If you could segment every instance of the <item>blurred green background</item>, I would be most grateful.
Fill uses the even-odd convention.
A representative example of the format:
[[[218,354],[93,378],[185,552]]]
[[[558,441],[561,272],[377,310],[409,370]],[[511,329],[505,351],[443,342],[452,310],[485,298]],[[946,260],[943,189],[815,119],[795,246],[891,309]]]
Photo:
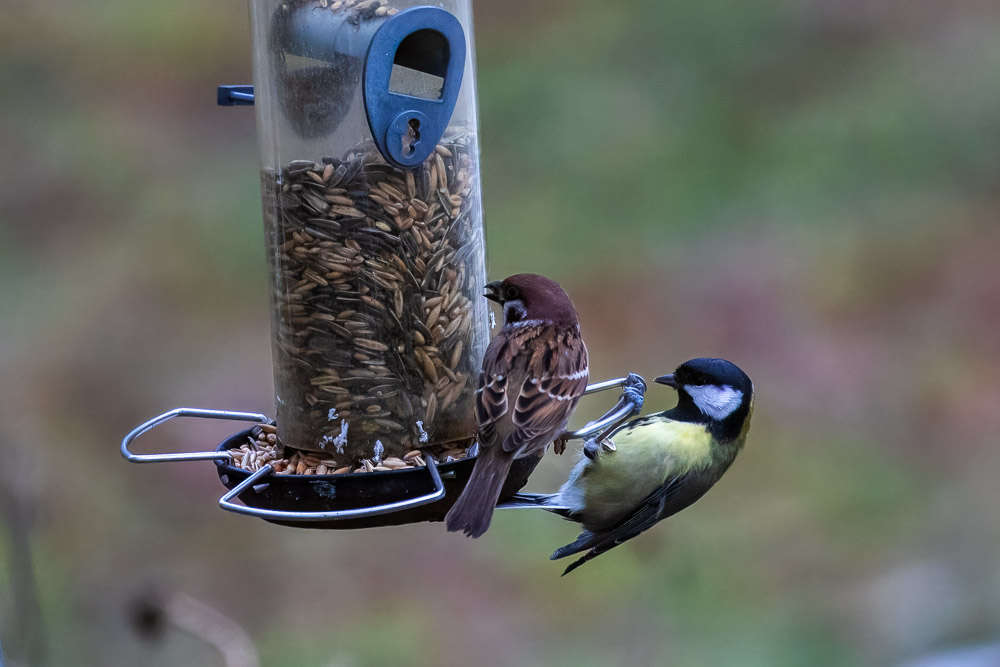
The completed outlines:
[[[983,0],[765,0],[758,2],[619,0],[492,1],[476,4],[476,31],[490,272],[495,278],[524,270],[549,274],[567,286],[581,313],[595,380],[635,370],[650,378],[693,356],[723,356],[739,363],[757,384],[757,409],[747,448],[717,488],[692,508],[564,579],[547,554],[576,537],[573,525],[541,513],[502,513],[478,542],[447,534],[439,523],[345,533],[295,530],[221,512],[214,503],[221,489],[211,463],[131,467],[118,455],[119,438],[143,420],[178,405],[273,412],[266,278],[253,111],[215,107],[214,85],[251,82],[249,30],[245,2],[6,1],[0,8],[0,482],[0,635],[10,665],[217,665],[222,657],[180,630],[147,642],[129,622],[135,602],[189,594],[248,632],[264,665],[891,665],[1000,639],[1000,225],[1000,8]],[[214,445],[233,428],[178,423],[146,438],[147,451]],[[528,488],[553,490],[566,475],[573,458],[548,456]],[[602,413],[610,397],[586,399],[574,423]],[[672,400],[669,389],[653,387],[647,404],[658,410]]]

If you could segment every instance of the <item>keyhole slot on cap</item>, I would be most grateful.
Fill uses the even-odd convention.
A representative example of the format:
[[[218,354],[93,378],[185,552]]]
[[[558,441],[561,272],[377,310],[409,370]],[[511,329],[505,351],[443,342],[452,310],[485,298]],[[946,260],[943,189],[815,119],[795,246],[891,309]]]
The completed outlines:
[[[420,140],[420,121],[415,118],[410,118],[407,124],[407,133],[401,136],[402,146],[402,152],[405,157],[411,156],[415,150],[415,146]]]

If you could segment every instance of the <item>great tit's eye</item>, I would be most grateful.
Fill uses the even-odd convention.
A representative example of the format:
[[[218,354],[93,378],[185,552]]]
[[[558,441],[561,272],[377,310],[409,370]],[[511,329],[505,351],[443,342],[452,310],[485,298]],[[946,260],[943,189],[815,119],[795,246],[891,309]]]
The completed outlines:
[[[517,287],[511,285],[505,288],[505,296],[507,300],[513,300],[519,298],[519,291]]]
[[[705,375],[701,373],[695,372],[687,376],[684,380],[684,384],[695,386],[703,386],[707,384],[710,384]]]

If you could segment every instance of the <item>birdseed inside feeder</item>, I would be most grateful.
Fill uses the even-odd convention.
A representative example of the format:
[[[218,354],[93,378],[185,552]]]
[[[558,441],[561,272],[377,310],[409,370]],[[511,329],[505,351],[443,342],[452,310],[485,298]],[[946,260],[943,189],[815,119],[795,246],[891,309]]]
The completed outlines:
[[[422,448],[456,455],[465,450],[475,432],[472,406],[477,373],[489,338],[487,305],[480,295],[486,272],[473,72],[466,45],[471,16],[469,2],[453,1],[436,8],[382,0],[331,2],[325,0],[256,0],[253,5],[257,118],[261,149],[263,207],[270,271],[278,439],[284,447],[304,452],[285,469],[364,469],[415,464]]]

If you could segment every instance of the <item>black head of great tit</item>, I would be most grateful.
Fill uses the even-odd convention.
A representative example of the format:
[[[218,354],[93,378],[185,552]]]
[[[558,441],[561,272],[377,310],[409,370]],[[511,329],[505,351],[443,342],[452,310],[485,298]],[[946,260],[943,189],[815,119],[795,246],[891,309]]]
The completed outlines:
[[[566,483],[554,494],[517,494],[511,503],[526,506],[540,506],[581,524],[585,528],[574,542],[555,551],[550,558],[556,559],[583,552],[587,553],[566,568],[564,575],[597,556],[645,531],[658,522],[688,507],[708,491],[727,470],[746,441],[753,407],[753,386],[748,376],[734,364],[722,359],[699,358],[682,363],[673,373],[656,378],[656,382],[672,387],[678,391],[678,403],[673,409],[633,419],[609,434],[615,445],[614,451],[591,447],[591,458],[581,456]]]
[[[678,404],[674,409],[664,413],[674,420],[704,424],[720,442],[739,441],[739,448],[743,445],[753,404],[753,385],[749,378],[738,366],[724,359],[712,358],[698,358],[683,363],[672,373],[655,378],[654,382],[672,387],[678,392]]]

